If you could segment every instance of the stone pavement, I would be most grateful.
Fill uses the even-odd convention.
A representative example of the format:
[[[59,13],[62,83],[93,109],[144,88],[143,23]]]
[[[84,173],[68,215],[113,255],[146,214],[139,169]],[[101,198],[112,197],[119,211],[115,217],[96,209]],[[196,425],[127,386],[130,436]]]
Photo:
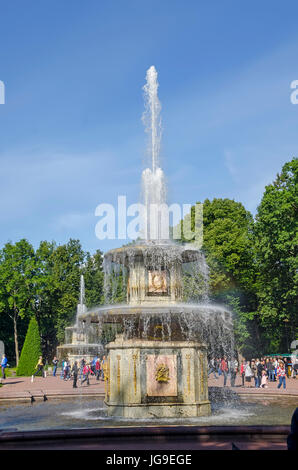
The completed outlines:
[[[89,378],[90,383],[89,387],[85,382],[81,387],[79,379],[77,383],[78,388],[73,388],[73,383],[72,379],[64,381],[58,374],[56,377],[49,375],[45,378],[38,376],[35,377],[33,383],[31,381],[31,377],[9,377],[2,381],[3,386],[0,389],[0,403],[7,400],[31,400],[31,396],[43,399],[44,395],[48,397],[60,396],[61,397],[84,395],[89,396],[96,395],[96,396],[100,395],[104,396],[105,383],[101,380],[97,381],[94,377]]]
[[[30,377],[10,377],[2,381],[3,385],[0,389],[0,402],[7,400],[31,400],[31,396],[42,399],[45,394],[47,397],[60,396],[84,395],[89,396],[95,395],[104,397],[105,389],[105,383],[101,380],[97,381],[94,377],[90,376],[90,385],[83,384],[81,387],[78,380],[78,388],[74,389],[72,385],[72,380],[65,381],[61,379],[59,374],[55,377],[49,375],[45,378],[35,376],[33,384]],[[267,389],[261,388],[256,389],[254,385],[254,381],[242,387],[241,375],[237,374],[235,385],[232,389],[230,386],[230,378],[228,375],[227,387],[240,395],[269,396],[298,396],[298,378],[294,378],[286,379],[286,389],[281,388],[277,389],[277,382],[269,382]],[[223,387],[223,375],[216,379],[211,373],[208,380],[208,386],[213,387]]]

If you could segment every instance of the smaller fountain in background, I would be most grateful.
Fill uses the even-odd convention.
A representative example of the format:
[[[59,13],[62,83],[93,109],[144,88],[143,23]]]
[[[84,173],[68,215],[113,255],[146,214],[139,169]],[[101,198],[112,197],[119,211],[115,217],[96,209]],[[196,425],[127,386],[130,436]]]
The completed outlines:
[[[103,347],[99,339],[101,332],[101,328],[97,321],[97,324],[92,323],[90,317],[83,321],[80,321],[80,316],[86,314],[88,310],[85,301],[85,289],[84,276],[82,274],[80,280],[80,289],[79,302],[77,306],[76,322],[74,326],[68,327],[65,330],[65,344],[57,347],[57,356],[59,360],[68,359],[72,364],[75,360],[79,361],[84,357],[86,361],[90,361],[95,357],[99,356],[103,351]]]

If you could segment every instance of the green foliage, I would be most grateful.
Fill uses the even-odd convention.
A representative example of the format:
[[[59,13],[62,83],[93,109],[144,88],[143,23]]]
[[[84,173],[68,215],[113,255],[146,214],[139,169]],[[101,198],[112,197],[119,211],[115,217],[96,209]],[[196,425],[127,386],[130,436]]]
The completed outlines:
[[[22,350],[19,363],[15,373],[19,376],[31,376],[36,369],[36,365],[40,356],[42,355],[41,346],[40,336],[39,331],[38,324],[34,316],[30,321],[27,333],[24,344]]]
[[[35,252],[31,245],[25,240],[12,244],[6,244],[0,253],[0,337],[4,342],[11,362],[13,356],[17,357],[19,346],[23,344],[30,317],[35,316],[39,324],[44,358],[50,359],[55,355],[57,345],[64,340],[65,327],[71,325],[75,319],[76,309],[79,299],[79,287],[81,274],[85,275],[86,297],[87,306],[97,305],[103,302],[103,286],[102,253],[98,250],[93,257],[88,253],[83,251],[79,240],[71,240],[66,244],[57,246],[55,242],[42,241]]]
[[[285,164],[273,183],[267,186],[257,213],[254,231],[258,269],[259,273],[257,283],[257,289],[259,301],[259,317],[262,324],[270,334],[272,341],[271,349],[288,349],[290,341],[297,337],[298,333],[298,214],[298,159],[294,158],[293,160]]]
[[[252,216],[241,203],[228,199],[205,199],[203,207],[203,225],[204,233],[202,249],[205,255],[210,272],[209,292],[213,302],[230,306],[234,313],[235,335],[238,349],[247,356],[269,352],[289,351],[290,342],[298,337],[298,213],[298,160],[295,158],[284,166],[273,183],[266,187],[254,221]],[[30,318],[36,318],[39,326],[43,356],[49,359],[55,354],[56,346],[64,341],[65,327],[73,324],[79,299],[80,275],[84,275],[87,307],[92,307],[104,303],[103,257],[100,249],[93,255],[83,250],[79,241],[70,239],[68,243],[57,246],[55,242],[42,241],[36,251],[27,240],[23,239],[14,244],[9,241],[0,251],[0,339],[4,341],[10,363],[18,362],[19,350],[23,343]],[[106,284],[110,292],[109,297],[112,304],[126,301],[126,281],[121,269],[108,279]],[[188,300],[197,301],[201,299],[204,281],[200,273],[184,272],[185,296]],[[118,326],[105,324],[102,334],[102,340],[104,344],[114,339]],[[194,206],[189,216],[181,222],[181,227],[189,225],[189,229],[195,231]],[[188,241],[182,237],[181,243]]]
[[[32,315],[32,311],[30,303],[32,298],[32,282],[34,274],[35,264],[34,250],[31,244],[27,240],[23,239],[14,244],[8,242],[0,252],[0,307],[1,321],[4,316],[4,325],[8,319],[12,322],[16,362],[18,363],[19,356],[18,335],[18,324],[19,320],[28,318]],[[6,338],[3,340],[6,342]]]

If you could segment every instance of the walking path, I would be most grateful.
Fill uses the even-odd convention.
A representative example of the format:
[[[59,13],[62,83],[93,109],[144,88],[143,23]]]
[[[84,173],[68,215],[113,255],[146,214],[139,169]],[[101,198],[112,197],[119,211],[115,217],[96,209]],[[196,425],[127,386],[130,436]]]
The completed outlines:
[[[101,380],[97,381],[95,377],[90,377],[90,385],[83,384],[81,387],[78,379],[78,388],[74,389],[72,385],[72,380],[62,380],[59,375],[55,377],[49,375],[45,378],[35,376],[33,384],[30,377],[10,377],[2,381],[3,385],[0,389],[0,403],[7,400],[31,400],[31,397],[43,399],[44,395],[48,397],[57,397],[78,396],[83,395],[90,396],[94,395],[104,397],[105,391],[105,383]],[[267,396],[285,396],[298,397],[298,378],[296,379],[291,378],[286,380],[286,389],[281,388],[277,389],[277,382],[268,382],[268,388],[255,388],[253,382],[242,387],[242,381],[239,373],[236,378],[235,387],[230,387],[230,378],[228,375],[227,388],[242,396],[266,397]],[[223,387],[223,375],[216,380],[212,373],[208,379],[208,387]],[[298,398],[297,399],[297,407],[298,405]]]
[[[59,377],[48,376],[45,378],[39,377],[35,377],[32,384],[30,377],[10,377],[2,381],[3,386],[0,389],[0,403],[9,400],[31,400],[31,397],[43,399],[45,394],[47,398],[50,397],[85,396],[100,395],[104,396],[105,391],[104,390],[105,386],[102,380],[97,381],[93,376],[89,378],[90,383],[89,387],[85,382],[81,387],[79,379],[77,384],[78,388],[73,388],[73,384],[72,380],[64,380]]]

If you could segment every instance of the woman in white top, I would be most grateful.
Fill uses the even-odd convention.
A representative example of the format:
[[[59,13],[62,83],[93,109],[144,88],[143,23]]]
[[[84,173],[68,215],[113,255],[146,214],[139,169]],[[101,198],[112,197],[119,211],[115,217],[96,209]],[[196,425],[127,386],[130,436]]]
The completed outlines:
[[[247,382],[251,382],[251,378],[253,375],[250,365],[250,364],[248,361],[245,366],[245,381]]]

